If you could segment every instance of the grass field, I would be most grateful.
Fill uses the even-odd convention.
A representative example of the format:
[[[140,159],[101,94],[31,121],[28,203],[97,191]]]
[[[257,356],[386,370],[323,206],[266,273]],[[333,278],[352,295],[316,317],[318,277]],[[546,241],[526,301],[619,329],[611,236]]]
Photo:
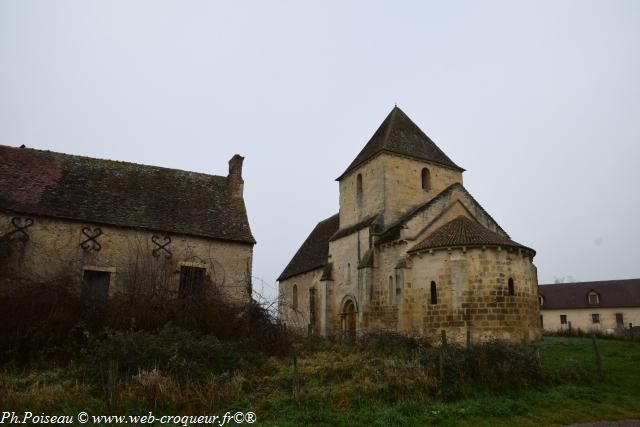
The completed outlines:
[[[609,340],[598,340],[607,373],[607,379],[600,381],[595,374],[595,357],[591,340],[587,338],[569,338],[547,337],[540,344],[543,368],[551,374],[577,365],[594,371],[593,379],[577,381],[570,384],[551,385],[533,389],[504,391],[500,392],[477,389],[464,399],[453,402],[401,402],[390,404],[362,397],[346,408],[336,408],[329,403],[330,399],[319,400],[311,397],[300,403],[272,396],[274,400],[265,408],[267,419],[263,425],[278,426],[320,425],[333,426],[408,426],[427,425],[460,426],[547,426],[608,419],[640,418],[640,343]],[[338,381],[332,387],[339,388],[342,382]]]
[[[198,373],[198,377],[206,380],[185,380],[168,372],[153,371],[103,382],[79,374],[82,370],[41,366],[37,368],[4,368],[0,374],[0,410],[25,410],[61,414],[74,414],[81,410],[103,414],[143,414],[151,410],[156,414],[219,414],[229,410],[254,411],[258,417],[257,425],[276,426],[410,426],[428,425],[459,426],[547,426],[608,419],[640,418],[640,343],[603,339],[598,341],[607,374],[605,379],[598,378],[592,342],[587,338],[546,337],[539,345],[544,378],[532,381],[503,378],[491,385],[469,381],[458,395],[444,396],[438,390],[437,374],[410,352],[397,352],[393,347],[371,348],[314,340],[297,343],[297,376],[290,358],[255,358],[242,362],[231,375]],[[501,380],[513,387],[501,389]]]

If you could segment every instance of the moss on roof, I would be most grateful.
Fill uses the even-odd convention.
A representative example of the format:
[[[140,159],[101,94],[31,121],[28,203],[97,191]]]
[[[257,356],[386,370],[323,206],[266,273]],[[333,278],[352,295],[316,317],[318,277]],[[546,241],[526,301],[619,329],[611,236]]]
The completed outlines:
[[[0,209],[27,214],[53,217],[126,227],[133,227],[255,244],[249,225],[244,201],[229,196],[226,177],[131,163],[91,158],[31,149],[0,146]]]

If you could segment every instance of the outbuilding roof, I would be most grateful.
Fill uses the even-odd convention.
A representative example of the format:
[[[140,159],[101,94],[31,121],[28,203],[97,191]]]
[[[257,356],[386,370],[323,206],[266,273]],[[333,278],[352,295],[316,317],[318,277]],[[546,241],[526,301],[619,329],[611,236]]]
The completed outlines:
[[[627,279],[625,280],[618,280],[583,282],[555,284],[545,284],[538,287],[539,292],[543,299],[542,309],[571,309],[601,307],[605,308],[626,307],[640,307],[640,279]],[[592,291],[597,292],[599,304],[589,304],[588,294]]]
[[[339,181],[350,172],[361,164],[384,151],[425,160],[458,170],[464,170],[453,162],[400,108],[395,106],[359,154],[337,180]]]
[[[231,197],[228,190],[228,177],[219,176],[110,160],[105,160],[26,148],[18,148],[0,145],[0,210],[24,214],[60,218],[85,222],[146,229],[255,244],[242,197]]]

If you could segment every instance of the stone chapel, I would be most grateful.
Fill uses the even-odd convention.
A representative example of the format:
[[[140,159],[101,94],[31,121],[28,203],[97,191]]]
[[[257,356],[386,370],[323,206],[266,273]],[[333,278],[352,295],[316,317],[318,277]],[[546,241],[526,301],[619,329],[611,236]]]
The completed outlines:
[[[434,341],[445,331],[449,340],[462,343],[469,339],[478,342],[496,339],[525,342],[538,339],[541,335],[537,274],[533,259],[536,251],[513,240],[463,186],[463,169],[451,160],[401,109],[395,106],[362,150],[339,177],[339,212],[317,224],[279,277],[280,307],[281,320],[291,329],[304,333],[352,338],[363,332],[384,330],[424,336]]]

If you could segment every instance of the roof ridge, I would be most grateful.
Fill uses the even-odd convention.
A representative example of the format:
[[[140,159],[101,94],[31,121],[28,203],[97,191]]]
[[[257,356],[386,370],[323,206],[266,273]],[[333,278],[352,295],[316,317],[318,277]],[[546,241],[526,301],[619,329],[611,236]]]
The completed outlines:
[[[539,286],[562,286],[577,285],[581,285],[588,286],[596,284],[606,284],[622,282],[629,282],[636,281],[640,282],[640,278],[632,278],[628,279],[613,279],[603,280],[587,281],[575,282],[557,283],[553,283],[539,284]]]
[[[384,147],[385,143],[388,139],[395,119],[396,119],[397,115],[397,111],[399,111],[399,109],[396,104],[389,115],[389,121],[387,124],[387,129],[386,127],[385,133],[382,140],[382,147]]]
[[[228,186],[228,178],[219,176],[149,165],[88,157],[35,149],[17,148],[0,144],[0,208],[25,214],[131,228],[164,231],[170,233],[249,243],[255,243],[249,224],[244,200],[231,196]]]
[[[107,162],[114,163],[120,165],[128,165],[158,170],[174,171],[210,177],[228,178],[226,176],[188,170],[148,164],[132,162],[132,161],[103,158],[84,155],[79,155],[66,153],[55,151],[29,147],[16,147],[0,144],[0,148],[6,148],[18,151],[30,150],[45,154],[50,154],[56,156],[61,156],[74,159]]]
[[[394,153],[425,161],[431,162],[460,171],[465,170],[454,163],[435,142],[428,137],[425,132],[396,105],[385,118],[356,157],[337,179],[339,181],[353,170],[382,152]]]

